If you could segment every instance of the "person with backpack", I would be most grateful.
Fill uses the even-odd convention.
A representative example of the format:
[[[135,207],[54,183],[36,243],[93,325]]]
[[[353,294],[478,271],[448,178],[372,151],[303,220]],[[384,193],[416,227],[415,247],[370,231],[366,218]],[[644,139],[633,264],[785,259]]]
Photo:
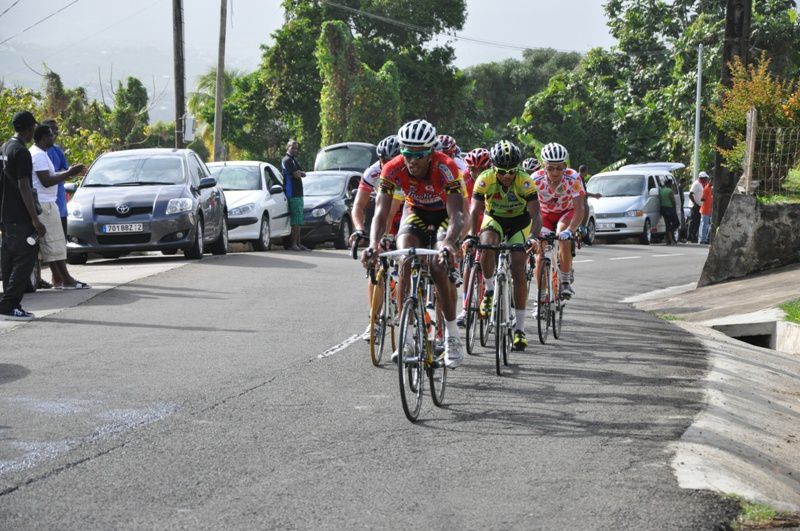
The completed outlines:
[[[30,276],[34,268],[37,257],[36,241],[46,234],[46,229],[39,219],[33,192],[32,178],[33,172],[32,157],[26,145],[32,141],[37,122],[30,111],[20,111],[13,116],[13,126],[16,134],[2,146],[3,171],[0,177],[0,227],[2,231],[2,276],[3,294],[0,300],[0,318],[7,320],[28,321],[34,319],[34,315],[21,307],[21,302]]]

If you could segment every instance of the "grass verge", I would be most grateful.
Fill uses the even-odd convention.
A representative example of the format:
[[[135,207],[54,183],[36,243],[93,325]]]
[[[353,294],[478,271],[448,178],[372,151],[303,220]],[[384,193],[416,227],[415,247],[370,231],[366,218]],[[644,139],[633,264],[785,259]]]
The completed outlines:
[[[786,320],[792,322],[800,324],[800,299],[796,299],[780,305],[781,309],[786,312]]]
[[[725,496],[738,502],[740,506],[740,512],[736,519],[732,523],[732,528],[736,531],[745,531],[762,529],[793,528],[800,525],[800,514],[794,513],[780,512],[767,505],[759,503],[751,502],[738,495],[732,494]]]

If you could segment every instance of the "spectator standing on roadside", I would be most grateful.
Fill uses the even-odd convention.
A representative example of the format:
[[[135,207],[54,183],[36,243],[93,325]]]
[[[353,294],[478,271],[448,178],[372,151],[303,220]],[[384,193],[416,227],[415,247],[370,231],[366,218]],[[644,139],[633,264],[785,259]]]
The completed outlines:
[[[82,165],[73,166],[64,171],[56,173],[53,163],[49,157],[47,151],[53,144],[54,136],[50,127],[44,124],[36,127],[34,134],[34,144],[30,149],[33,167],[33,185],[37,192],[42,211],[40,218],[48,233],[39,241],[43,263],[49,264],[53,276],[52,281],[54,289],[85,289],[91,286],[73,278],[68,271],[66,263],[66,241],[61,223],[58,205],[56,205],[58,184],[73,176],[83,173],[86,168]]]
[[[43,125],[47,125],[53,133],[54,141],[53,145],[47,149],[47,154],[53,164],[55,173],[66,171],[70,168],[64,152],[61,146],[55,143],[59,134],[59,129],[56,120],[52,119],[43,120]],[[67,205],[65,183],[62,181],[58,183],[56,203],[58,207],[64,233],[66,238],[67,230]]]
[[[700,222],[700,208],[704,186],[702,180],[708,181],[709,177],[706,172],[702,171],[698,174],[698,178],[692,185],[690,189],[689,196],[691,207],[691,213],[688,234],[688,241],[694,243],[698,243],[698,238]]]
[[[699,244],[709,244],[709,236],[713,206],[713,188],[711,184],[710,179],[706,178],[703,183],[704,188],[703,189],[700,210],[701,218],[699,232]]]
[[[300,243],[300,232],[304,219],[303,185],[302,180],[306,175],[296,159],[296,156],[299,151],[299,143],[294,140],[289,140],[287,144],[287,152],[281,163],[281,167],[284,178],[285,190],[288,200],[291,227],[290,242],[290,251],[310,250]]]
[[[33,114],[27,111],[16,112],[13,118],[13,126],[16,134],[2,146],[3,164],[3,173],[0,185],[0,224],[2,228],[2,273],[3,295],[0,299],[0,317],[7,320],[30,321],[35,315],[22,309],[21,302],[37,257],[36,240],[46,235],[46,229],[39,219],[34,200],[32,189],[32,179],[33,167],[30,153],[26,146],[33,138],[36,122]]]
[[[665,221],[666,241],[666,245],[677,245],[674,235],[674,231],[678,228],[679,223],[675,206],[674,192],[669,181],[665,180],[663,184],[659,187],[659,192],[660,212]]]

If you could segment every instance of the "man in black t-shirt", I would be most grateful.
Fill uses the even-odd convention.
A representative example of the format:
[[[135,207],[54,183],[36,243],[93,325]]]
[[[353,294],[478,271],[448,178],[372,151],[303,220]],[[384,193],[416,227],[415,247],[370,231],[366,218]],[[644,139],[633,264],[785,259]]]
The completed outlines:
[[[26,145],[31,142],[36,124],[34,116],[28,110],[14,114],[13,123],[16,134],[2,146],[3,164],[3,173],[0,182],[0,229],[2,229],[2,275],[3,295],[0,299],[0,319],[28,321],[34,318],[33,314],[22,309],[21,301],[31,274],[35,265],[37,250],[35,241],[46,233],[45,227],[39,220],[32,191],[32,179],[33,169],[31,155]]]
[[[300,236],[301,226],[304,222],[303,179],[306,175],[296,159],[296,156],[299,151],[299,146],[298,142],[294,140],[290,140],[287,144],[287,151],[286,155],[282,160],[281,164],[285,190],[288,200],[288,204],[290,216],[291,231],[290,240],[290,250],[309,250],[300,243]]]

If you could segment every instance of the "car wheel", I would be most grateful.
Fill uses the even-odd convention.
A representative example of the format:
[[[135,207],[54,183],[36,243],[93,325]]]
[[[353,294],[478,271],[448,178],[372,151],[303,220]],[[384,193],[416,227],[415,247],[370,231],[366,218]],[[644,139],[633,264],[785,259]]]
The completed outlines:
[[[71,265],[82,265],[87,263],[88,259],[88,253],[76,253],[72,254],[68,254],[66,262]]]
[[[645,220],[643,231],[640,237],[640,243],[643,245],[650,245],[652,240],[651,225],[649,218]]]
[[[587,223],[587,233],[584,239],[585,243],[589,245],[593,245],[595,241],[596,233],[596,224],[594,219],[589,219]]]
[[[268,217],[266,214],[262,217],[259,238],[253,241],[254,250],[262,252],[270,250],[272,245],[271,236],[271,230]]]
[[[170,256],[177,254],[177,249],[165,249],[167,250],[162,250],[161,252],[163,255]]]
[[[352,232],[352,223],[348,217],[343,217],[340,225],[339,230],[334,241],[334,247],[337,249],[346,249],[348,246],[348,241],[350,236]]]
[[[210,247],[211,252],[215,255],[223,255],[227,253],[228,245],[228,233],[227,222],[226,217],[222,217],[222,224],[220,233],[218,237],[212,244]]]
[[[192,246],[189,248],[183,251],[186,258],[197,260],[202,258],[204,251],[204,246],[203,242],[204,234],[202,217],[198,216],[195,232],[195,238]]]

